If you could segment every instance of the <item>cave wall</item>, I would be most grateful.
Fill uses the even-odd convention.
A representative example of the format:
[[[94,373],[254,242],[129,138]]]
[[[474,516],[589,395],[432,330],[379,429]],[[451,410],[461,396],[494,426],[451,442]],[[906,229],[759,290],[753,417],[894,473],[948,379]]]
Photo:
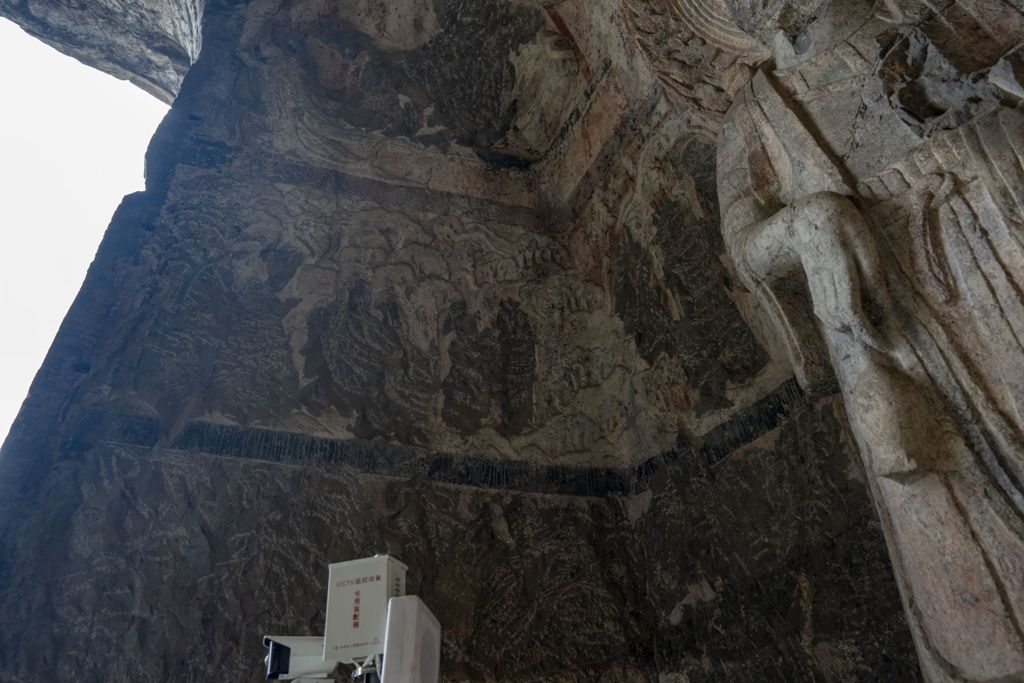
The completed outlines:
[[[731,280],[718,233],[713,146],[673,118],[650,74],[621,46],[593,46],[594,56],[555,34],[569,20],[582,36],[599,30],[600,14],[565,11],[557,22],[539,7],[512,3],[498,13],[443,3],[410,25],[435,26],[435,33],[398,49],[376,34],[360,33],[335,6],[256,4],[207,9],[205,49],[149,154],[147,207],[135,261],[119,276],[118,310],[77,389],[93,408],[158,419],[173,435],[188,419],[254,425],[340,438],[374,439],[447,451],[534,462],[627,466],[673,446],[681,429],[700,435],[785,381],[789,373],[743,316],[744,297]],[[496,34],[486,58],[450,60],[438,71],[438,52],[469,53],[458,41],[488,30]],[[475,85],[449,102],[459,82]],[[167,277],[151,277],[153,262],[160,263]]]
[[[409,455],[375,445],[362,454],[287,462],[269,460],[281,435],[215,431],[191,436],[190,449],[145,446],[156,430],[138,422],[116,433],[87,433],[21,502],[5,541],[1,680],[33,682],[58,677],[84,681],[263,680],[263,632],[322,633],[327,562],[379,552],[395,553],[411,566],[409,590],[427,601],[443,625],[444,680],[730,680],[916,680],[918,670],[879,528],[863,486],[863,476],[837,400],[811,401],[793,391],[743,417],[779,425],[732,454],[712,455],[730,441],[664,454],[637,472],[588,471],[590,491],[552,485],[550,473],[471,485],[432,470],[433,458],[415,475],[397,476],[367,471]],[[628,488],[607,495],[622,480]]]
[[[210,1],[203,7],[181,3],[75,6],[5,2],[0,12],[102,69],[154,82],[176,98],[147,155],[147,190],[125,198],[3,450],[0,466],[1,681],[260,680],[264,632],[320,632],[326,563],[387,550],[410,564],[410,587],[435,610],[445,630],[442,669],[447,680],[914,680],[920,676],[882,533],[833,380],[800,389],[781,338],[737,276],[721,233],[716,144],[734,98],[769,52],[735,26],[707,42],[693,16],[656,2],[434,2]],[[202,10],[201,35],[161,77],[143,57],[158,41],[137,37],[157,28],[173,37],[187,8]],[[59,27],[119,24],[70,34]]]

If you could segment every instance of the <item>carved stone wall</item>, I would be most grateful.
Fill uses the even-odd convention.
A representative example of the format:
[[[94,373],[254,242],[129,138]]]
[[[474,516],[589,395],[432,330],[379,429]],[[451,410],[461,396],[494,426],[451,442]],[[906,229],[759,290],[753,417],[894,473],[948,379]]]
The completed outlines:
[[[175,100],[147,155],[147,191],[125,198],[0,457],[0,681],[259,680],[263,631],[317,632],[321,628],[325,563],[387,550],[411,564],[413,588],[439,613],[445,633],[442,669],[447,680],[916,680],[914,637],[928,678],[950,675],[937,635],[962,633],[963,626],[925,613],[952,583],[928,568],[939,547],[923,548],[908,571],[907,537],[931,538],[899,525],[887,481],[914,493],[913,470],[876,467],[882,442],[933,444],[931,431],[965,435],[966,472],[993,473],[1007,507],[978,502],[974,531],[987,546],[964,557],[1010,559],[983,605],[1004,605],[1006,643],[990,667],[953,672],[973,681],[1013,671],[1015,565],[1013,501],[1020,429],[1015,354],[1018,213],[1015,24],[979,52],[963,48],[955,37],[991,33],[995,5],[884,3],[613,0],[404,0],[384,3],[271,0],[69,5],[25,2],[0,3],[0,11],[73,55]],[[921,354],[904,394],[871,394],[854,382],[869,368],[902,365]],[[817,271],[793,238],[816,206],[839,227],[816,234]],[[881,273],[910,273],[921,282],[868,297]],[[940,466],[955,501],[976,493]],[[952,538],[943,522],[920,516],[938,539]],[[974,272],[949,262],[947,252],[973,257]],[[943,235],[988,248],[946,248]]]
[[[916,680],[916,665],[882,541],[837,401],[810,402],[792,390],[766,401],[706,444],[701,453],[685,448],[652,460],[639,470],[525,470],[459,460],[440,470],[437,457],[379,445],[358,450],[350,441],[305,441],[269,431],[194,425],[174,447],[154,447],[159,425],[86,417],[60,463],[35,482],[25,482],[5,537],[1,681],[35,682],[57,677],[86,681],[262,680],[263,632],[321,633],[327,562],[387,551],[411,564],[409,588],[429,603],[443,625],[443,680],[659,680],[659,676],[754,682],[769,676],[790,680]],[[750,423],[758,423],[760,437],[738,451],[723,454],[737,438],[750,441]]]

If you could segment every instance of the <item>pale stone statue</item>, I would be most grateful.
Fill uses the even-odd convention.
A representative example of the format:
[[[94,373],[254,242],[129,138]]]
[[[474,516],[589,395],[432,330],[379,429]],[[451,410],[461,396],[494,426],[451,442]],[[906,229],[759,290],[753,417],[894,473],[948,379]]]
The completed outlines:
[[[989,59],[935,48],[935,28],[954,32],[968,20],[987,30],[999,3],[939,3],[948,10],[933,10],[908,2],[888,2],[877,12],[864,12],[845,39],[799,57],[781,34],[775,39],[775,69],[764,67],[735,99],[719,138],[719,187],[725,240],[738,272],[780,334],[801,385],[812,390],[838,381],[885,532],[926,678],[933,681],[1024,681],[1024,178],[1024,117],[1005,96],[1015,88],[1001,85],[1012,51],[996,48]],[[885,101],[887,53],[872,62],[871,50],[889,40],[894,52],[919,39],[948,65],[982,60],[965,68],[964,88],[987,79],[991,89],[965,99],[973,109],[905,107],[906,124],[880,116],[872,124],[871,104]],[[849,91],[862,99],[844,118],[819,127],[821,110],[836,118]],[[864,141],[843,145],[834,131],[864,128]],[[890,95],[896,103],[925,77],[904,81]],[[957,15],[968,4],[977,11]]]

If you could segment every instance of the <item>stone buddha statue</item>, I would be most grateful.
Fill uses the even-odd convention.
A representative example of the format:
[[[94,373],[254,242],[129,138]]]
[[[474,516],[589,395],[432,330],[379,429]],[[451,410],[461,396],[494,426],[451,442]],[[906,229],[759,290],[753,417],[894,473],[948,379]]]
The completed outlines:
[[[739,26],[753,30],[773,53],[734,100],[718,137],[718,179],[725,240],[739,275],[779,334],[800,383],[811,392],[839,384],[884,529],[925,675],[931,681],[1024,679],[1024,208],[1024,115],[1020,112],[1023,26],[1016,0],[886,0],[882,2],[790,2],[791,13],[748,0],[725,0]]]

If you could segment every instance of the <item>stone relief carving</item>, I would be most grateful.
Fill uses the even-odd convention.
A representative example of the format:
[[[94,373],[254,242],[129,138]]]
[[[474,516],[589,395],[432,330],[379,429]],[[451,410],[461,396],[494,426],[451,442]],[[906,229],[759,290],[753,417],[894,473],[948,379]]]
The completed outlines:
[[[781,336],[800,384],[811,391],[838,381],[888,541],[925,675],[929,680],[1015,680],[1024,674],[1024,433],[1021,414],[1024,361],[1024,214],[1024,115],[1005,105],[1014,85],[999,86],[1018,39],[1001,38],[1002,52],[986,43],[987,59],[939,38],[939,29],[963,37],[1000,33],[994,22],[1001,2],[945,2],[940,9],[888,2],[879,16],[870,15],[843,40],[797,52],[782,33],[776,35],[774,70],[765,66],[736,98],[719,139],[718,175],[724,237],[739,274]],[[860,104],[846,108],[824,97],[845,88],[858,91]],[[880,135],[888,145],[840,138],[839,132],[862,127],[866,136]]]
[[[591,654],[632,648],[650,676],[761,681],[772,667],[784,679],[911,680],[908,643],[874,525],[857,505],[861,484],[846,471],[847,440],[833,389],[841,387],[928,677],[934,680],[1016,680],[1022,672],[1022,413],[1024,310],[1022,117],[1021,0],[504,0],[488,5],[471,0],[211,2],[201,23],[199,1],[57,4],[71,21],[170,7],[171,56],[154,66],[90,54],[109,71],[135,73],[168,99],[198,51],[200,25],[211,38],[152,153],[150,191],[129,201],[45,377],[48,387],[3,463],[7,473],[31,460],[36,499],[5,495],[0,512],[29,520],[5,538],[5,615],[22,629],[25,614],[61,613],[71,625],[57,677],[102,671],[107,662],[86,658],[138,631],[138,672],[164,671],[167,652],[193,651],[181,667],[217,660],[205,672],[259,669],[229,623],[203,624],[202,611],[257,616],[248,581],[290,596],[327,557],[363,552],[384,528],[390,549],[440,570],[430,591],[451,615],[445,654],[459,677],[517,680],[569,664],[564,680],[617,677]],[[789,378],[784,356],[813,401],[778,431],[747,426],[782,414],[771,407],[737,412]],[[198,584],[195,601],[167,633],[134,624],[138,605],[185,605],[171,586]],[[81,551],[45,591],[22,591],[53,548],[74,543]],[[52,635],[37,616],[18,661],[0,668],[39,671]],[[110,596],[111,576],[134,577],[159,552],[173,569]],[[654,460],[683,434],[703,441],[699,451],[652,474]],[[777,614],[778,599],[795,585],[801,613],[799,644]],[[49,5],[34,0],[0,0],[0,11],[35,25]],[[125,37],[133,56],[142,19],[121,32],[83,21],[87,40]],[[508,608],[529,583],[547,587],[531,620]],[[297,494],[313,488],[330,524],[314,521]],[[431,484],[376,481],[428,468]],[[643,492],[615,503],[578,500],[628,491],[643,480]],[[545,670],[522,656],[542,640]],[[377,502],[359,515],[343,502],[365,497]],[[557,551],[569,560],[558,577],[546,574]],[[765,327],[779,331],[782,353],[761,338]],[[239,573],[233,562],[255,558],[258,570]],[[282,572],[279,557],[303,566],[303,574]],[[252,548],[266,516],[265,554]],[[485,557],[479,566],[449,563],[452,557]],[[110,533],[108,517],[137,525]],[[123,552],[128,534],[150,542]],[[309,620],[306,602],[286,618]],[[188,533],[161,524],[179,516]]]
[[[764,47],[741,31],[732,21],[723,0],[625,0],[625,17],[630,30],[670,100],[680,105],[689,115],[691,125],[713,141],[736,93],[750,77],[753,65],[767,58],[768,54]]]
[[[578,44],[579,57],[563,43],[586,33],[586,3],[560,3],[558,18],[527,3],[501,2],[502,15],[465,1],[408,4],[420,14],[374,17],[365,4],[299,2],[288,6],[270,0],[245,7],[231,23],[241,47],[230,67],[245,73],[244,105],[225,107],[206,97],[182,124],[203,139],[169,192],[147,250],[189,275],[152,295],[142,314],[153,319],[138,353],[112,356],[110,373],[87,391],[102,404],[121,391],[132,397],[133,412],[157,418],[174,435],[192,418],[418,446],[469,455],[570,466],[630,466],[673,448],[682,432],[699,438],[789,379],[785,364],[769,360],[732,299],[734,281],[722,259],[712,145],[699,141],[687,127],[663,120],[672,109],[655,98],[632,119],[609,90],[626,77],[608,65],[620,46]],[[558,167],[580,163],[566,207],[547,210],[539,198],[546,177],[523,164],[493,158],[512,139],[527,140],[538,154],[554,145]],[[454,118],[432,134],[426,111],[449,96],[456,72],[470,91]],[[213,58],[218,48],[209,48],[191,80],[240,77]],[[438,51],[452,54],[442,81],[415,80],[410,69],[436,69]],[[496,106],[512,117],[485,142],[469,140],[482,130],[469,119],[497,122]],[[494,42],[483,56],[458,46],[493,28]],[[389,113],[359,128],[358,119],[377,107]],[[223,325],[237,335],[229,347],[216,341]],[[579,113],[563,131],[564,99]],[[131,379],[140,373],[163,378],[149,386]],[[425,39],[414,27],[429,29],[436,18],[439,34]],[[205,309],[213,302],[226,302],[215,317]],[[180,324],[193,331],[186,340],[175,330]],[[617,116],[634,134],[619,134]]]

